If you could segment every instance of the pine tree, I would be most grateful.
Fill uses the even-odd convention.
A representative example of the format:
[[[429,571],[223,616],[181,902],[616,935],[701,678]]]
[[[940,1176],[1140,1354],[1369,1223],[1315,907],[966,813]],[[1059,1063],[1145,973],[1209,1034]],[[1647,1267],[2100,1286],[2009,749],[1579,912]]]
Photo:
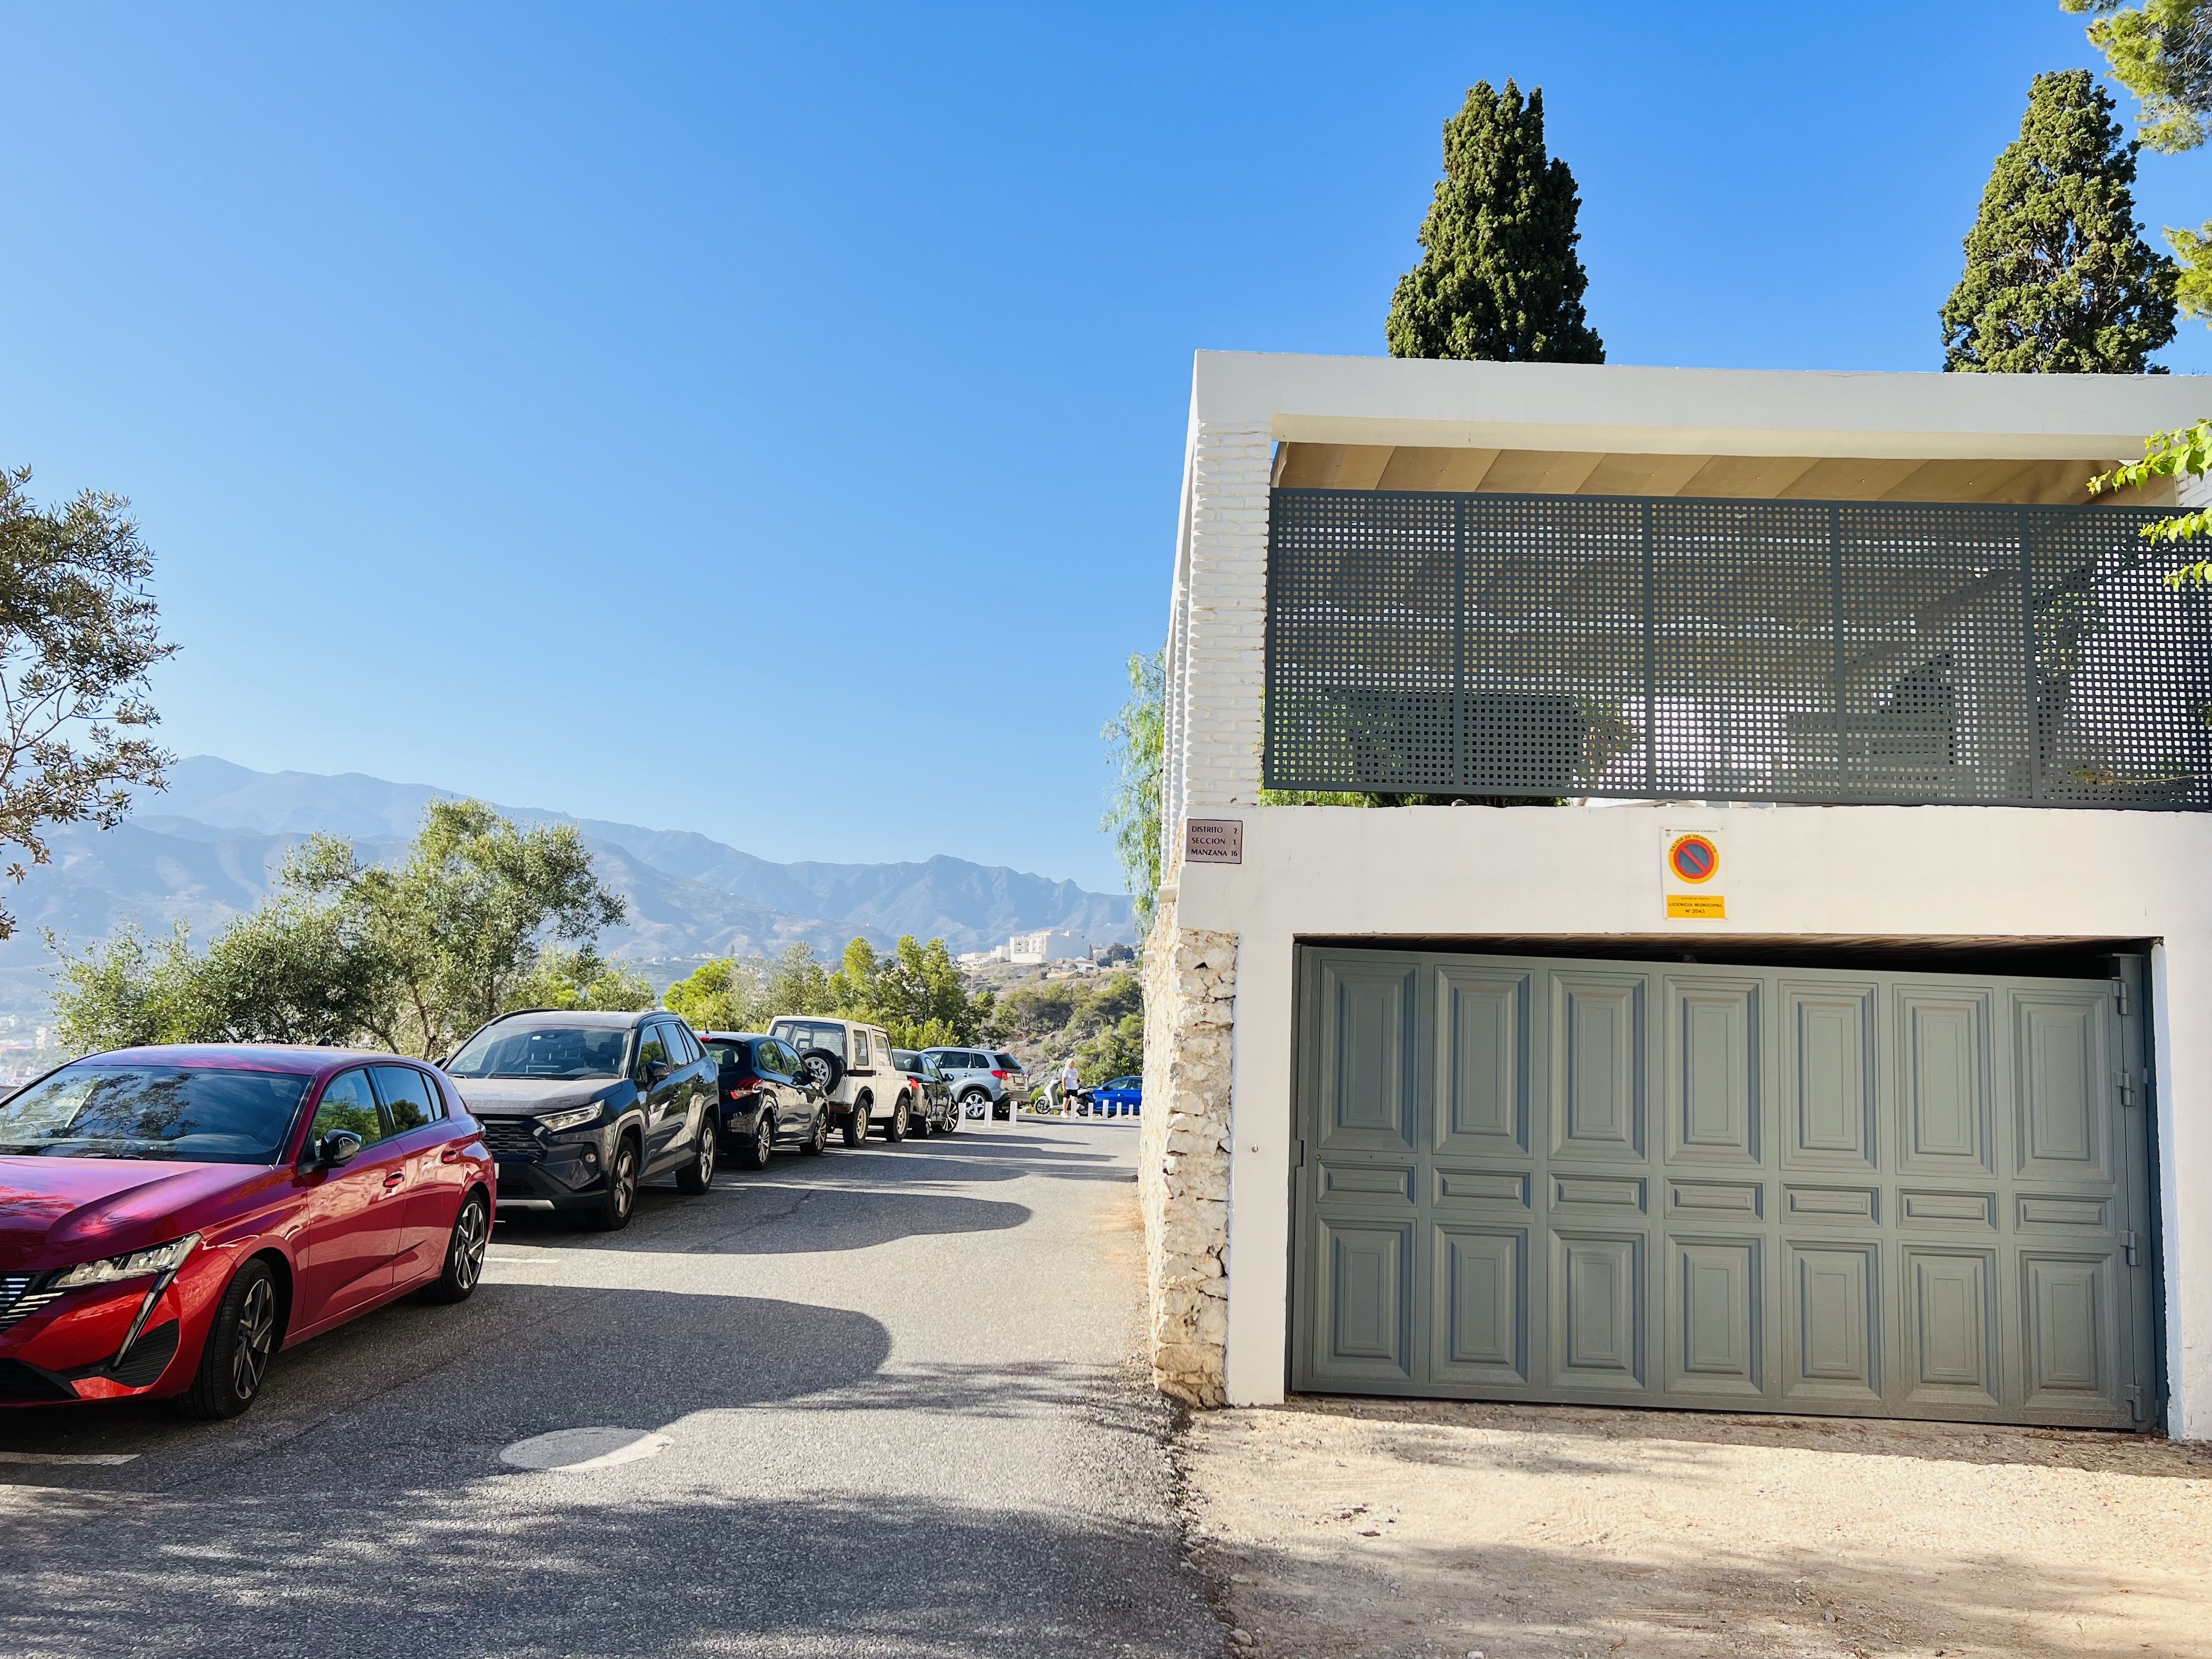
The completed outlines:
[[[2019,138],[1997,157],[1973,228],[1964,241],[1966,270],[1941,312],[1948,371],[2136,374],[2153,371],[2148,358],[2175,337],[2174,264],[2147,246],[2133,213],[2136,145],[2124,143],[2111,96],[2097,87],[2089,71],[2078,70],[2036,76]]]
[[[1470,89],[1462,109],[1443,125],[1443,174],[1419,235],[1424,258],[1397,285],[1386,327],[1389,349],[1397,357],[1602,362],[1603,342],[1587,323],[1583,300],[1588,279],[1576,253],[1579,199],[1566,162],[1547,156],[1541,88],[1523,98],[1510,78],[1501,94],[1482,81]]]

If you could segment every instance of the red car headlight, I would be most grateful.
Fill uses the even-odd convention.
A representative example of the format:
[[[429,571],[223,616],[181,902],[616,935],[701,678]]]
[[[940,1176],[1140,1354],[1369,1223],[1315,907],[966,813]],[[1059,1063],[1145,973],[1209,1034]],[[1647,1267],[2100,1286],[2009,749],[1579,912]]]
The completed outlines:
[[[163,1245],[78,1264],[65,1270],[55,1282],[56,1289],[74,1289],[172,1273],[180,1266],[200,1241],[200,1235],[193,1233]]]

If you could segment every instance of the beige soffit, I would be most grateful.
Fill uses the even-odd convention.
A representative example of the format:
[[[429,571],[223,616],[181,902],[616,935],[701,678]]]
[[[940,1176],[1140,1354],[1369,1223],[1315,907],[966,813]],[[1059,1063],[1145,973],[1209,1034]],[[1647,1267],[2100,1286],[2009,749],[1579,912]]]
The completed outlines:
[[[2118,464],[2111,460],[1932,459],[1661,454],[1423,447],[1285,441],[1277,451],[1273,482],[1286,488],[1887,501],[2166,505],[2173,501],[2172,486],[2091,496],[2087,482]]]

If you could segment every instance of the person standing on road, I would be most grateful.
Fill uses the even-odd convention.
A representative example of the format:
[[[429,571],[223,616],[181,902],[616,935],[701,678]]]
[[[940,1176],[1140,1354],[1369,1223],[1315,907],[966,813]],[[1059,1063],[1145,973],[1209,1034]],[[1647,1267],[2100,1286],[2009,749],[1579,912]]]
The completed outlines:
[[[1060,1082],[1064,1110],[1072,1115],[1074,1109],[1076,1092],[1079,1085],[1079,1070],[1072,1054],[1065,1063],[1060,1076]]]

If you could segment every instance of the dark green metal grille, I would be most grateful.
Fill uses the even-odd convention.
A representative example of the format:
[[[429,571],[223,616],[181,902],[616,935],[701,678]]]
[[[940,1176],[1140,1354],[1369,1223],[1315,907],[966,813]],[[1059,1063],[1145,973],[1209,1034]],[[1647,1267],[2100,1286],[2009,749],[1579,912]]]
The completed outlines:
[[[2212,809],[2212,595],[2162,580],[2178,556],[2141,540],[2150,509],[1275,489],[1271,498],[1265,781],[1278,789],[1459,794]]]

